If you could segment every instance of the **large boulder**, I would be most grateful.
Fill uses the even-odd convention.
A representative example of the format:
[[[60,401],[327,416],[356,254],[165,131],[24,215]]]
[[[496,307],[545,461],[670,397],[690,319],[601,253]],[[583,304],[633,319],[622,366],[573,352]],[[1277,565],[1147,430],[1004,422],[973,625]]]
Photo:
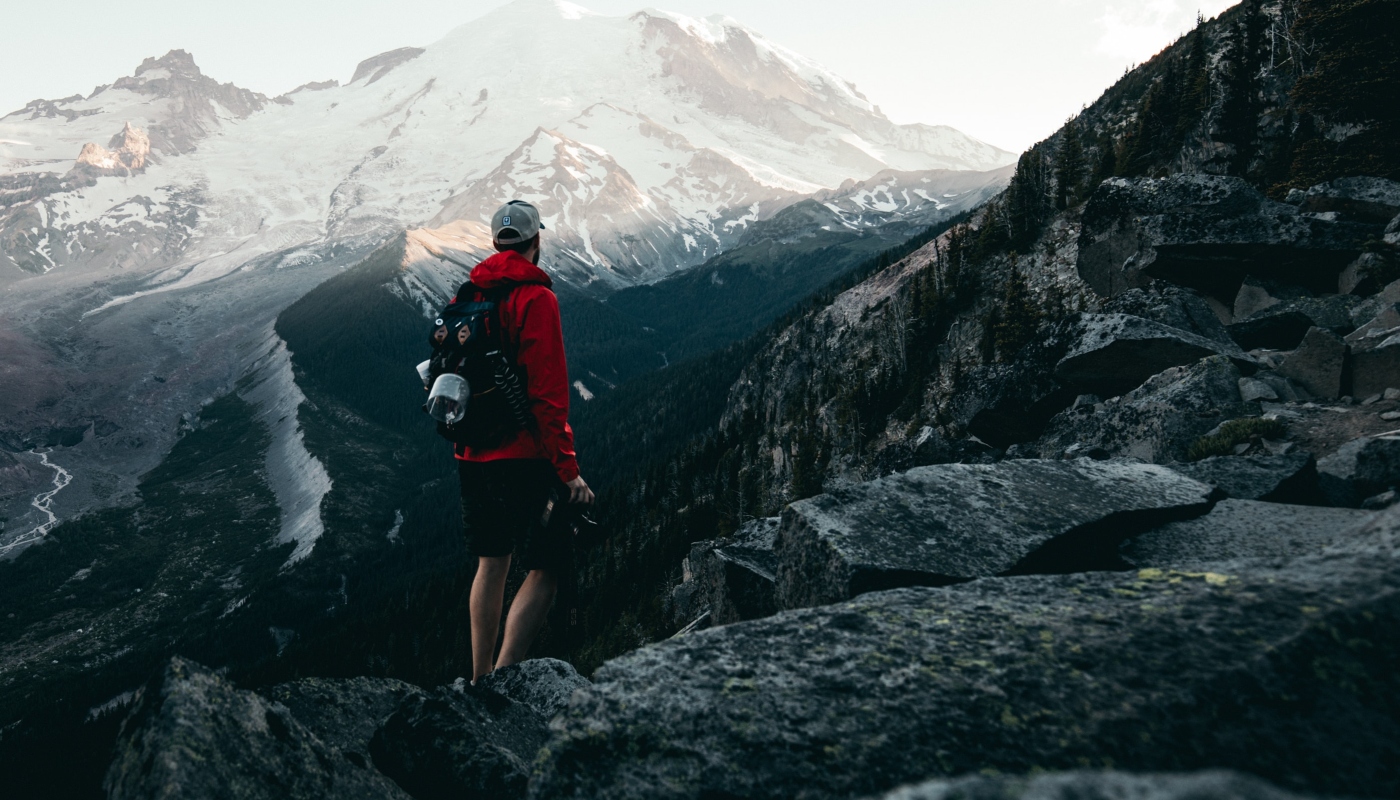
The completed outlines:
[[[1345,177],[1311,187],[1304,192],[1300,206],[1301,211],[1315,213],[1335,212],[1360,220],[1383,224],[1387,223],[1400,212],[1400,183],[1377,177]]]
[[[1326,297],[1297,299],[1271,305],[1231,324],[1228,328],[1229,335],[1244,349],[1267,348],[1281,350],[1291,350],[1300,344],[1309,330],[1314,327],[1342,335],[1350,333],[1354,327],[1350,311],[1359,303],[1358,299],[1347,295],[1331,295]]]
[[[1203,569],[1228,560],[1246,558],[1283,558],[1319,553],[1334,542],[1341,532],[1362,524],[1372,513],[1356,510],[1231,499],[1221,502],[1207,515],[1190,520],[1174,522],[1136,537],[1122,546],[1121,551],[1125,561],[1136,567],[1155,567],[1177,569]]]
[[[1121,313],[1143,318],[1214,341],[1229,347],[1235,345],[1227,332],[1224,321],[1233,317],[1231,309],[1190,289],[1159,281],[1153,281],[1147,287],[1129,290],[1104,302],[1099,310],[1103,313]]]
[[[1229,360],[1217,355],[1189,365],[1167,369],[1120,398],[1068,409],[1052,419],[1034,448],[1043,457],[1052,458],[1074,449],[1093,449],[1113,457],[1129,457],[1157,464],[1184,460],[1191,443],[1228,419],[1259,414],[1258,405],[1243,402],[1240,390],[1241,373]]]
[[[1279,374],[1296,382],[1315,397],[1335,398],[1341,395],[1348,349],[1345,341],[1334,333],[1314,327],[1309,329],[1297,348],[1287,356],[1278,369]]]
[[[989,369],[976,380],[985,389],[963,400],[968,431],[993,446],[1004,448],[1039,438],[1049,420],[1084,393],[1113,398],[1142,385],[1147,379],[1171,367],[1194,363],[1204,357],[1219,354],[1252,371],[1257,363],[1226,338],[1211,339],[1144,318],[1118,313],[1072,315],[1054,326],[1046,336],[1023,349],[1011,364]]]
[[[1116,547],[1124,538],[1167,522],[1206,513],[1212,488],[1162,467],[1132,462],[1048,461],[1027,459],[987,465],[955,464],[922,467],[793,503],[785,510],[778,539],[777,601],[783,609],[833,603],[869,591],[914,585],[943,585],[1016,571],[1072,571],[1117,566]]]
[[[547,721],[566,709],[574,692],[588,686],[589,682],[579,674],[573,666],[566,662],[551,658],[529,659],[513,665],[497,669],[477,681],[482,688],[492,691],[533,710]]]
[[[1350,348],[1350,369],[1353,395],[1364,397],[1383,392],[1387,389],[1400,387],[1400,308],[1393,306],[1386,308],[1382,313],[1348,337]]]
[[[488,689],[464,685],[458,688],[440,688],[431,693],[415,693],[407,696],[370,741],[374,764],[418,800],[446,800],[453,798],[501,800],[524,797],[534,758],[547,739],[547,720],[527,706]]]
[[[779,523],[778,516],[747,521],[728,539],[702,541],[693,544],[683,564],[683,581],[672,590],[668,603],[672,623],[678,627],[687,627],[702,619],[701,627],[763,617],[776,612],[775,587],[776,556],[773,551]]]
[[[1358,508],[1364,500],[1400,485],[1400,435],[1362,437],[1344,444],[1335,453],[1318,460],[1319,485],[1330,505]]]
[[[1163,179],[1110,179],[1099,186],[1085,206],[1078,251],[1078,273],[1097,294],[1108,298],[1157,278],[1195,289],[1226,303],[1231,302],[1246,274],[1306,287],[1317,294],[1336,290],[1338,273],[1359,255],[1365,242],[1379,233],[1378,225],[1339,219],[1335,215],[1304,213],[1294,206],[1269,200],[1241,178],[1208,175],[1178,175]]]
[[[249,691],[238,690],[212,671],[177,656],[142,692],[136,708],[124,723],[104,785],[109,799],[154,800],[160,798],[264,798],[268,800],[300,798],[408,798],[402,790],[351,751],[343,751],[322,739],[296,719],[288,707]]]
[[[341,751],[351,762],[361,766],[370,765],[369,744],[374,734],[397,709],[405,698],[422,690],[410,684],[392,679],[358,677],[350,679],[307,678],[275,686],[265,692],[268,697],[284,705],[297,720],[325,743]]]
[[[901,788],[882,796],[879,800],[1129,800],[1284,800],[1303,800],[1304,796],[1283,790],[1251,775],[1225,770],[1214,770],[1191,773],[1136,774],[1110,770],[1098,771],[1083,770],[1074,772],[1033,774],[1029,776],[975,775],[952,780],[936,780]]]
[[[1189,364],[1210,355],[1225,355],[1240,364],[1253,367],[1253,361],[1236,346],[1228,345],[1137,317],[1123,314],[1083,314],[1079,321],[1079,332],[1064,356],[1055,366],[1054,376],[1063,383],[1078,390],[1108,397],[1119,395],[1141,385],[1149,378],[1171,367]]]
[[[1382,797],[1400,794],[1400,774],[1391,767],[1400,753],[1396,676],[1400,671],[1400,572],[1396,562],[1400,515],[1385,516],[1322,554],[1271,564],[1256,561],[1213,570],[1112,572],[986,579],[952,587],[900,589],[715,629],[649,646],[604,665],[556,726],[531,790],[534,798],[847,798],[881,792],[911,782],[988,770],[1016,774],[1104,765],[1132,771],[1171,771],[1221,767],[1251,772],[1283,786],[1333,794]]]
[[[1173,469],[1195,480],[1214,486],[1224,496],[1235,499],[1314,504],[1321,501],[1318,485],[1318,474],[1315,458],[1306,451],[1279,455],[1217,456],[1194,462],[1173,465]]]

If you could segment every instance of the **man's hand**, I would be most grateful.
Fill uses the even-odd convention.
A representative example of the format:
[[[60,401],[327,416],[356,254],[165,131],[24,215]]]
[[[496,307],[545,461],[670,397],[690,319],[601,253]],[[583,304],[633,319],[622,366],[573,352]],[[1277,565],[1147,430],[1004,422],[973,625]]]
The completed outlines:
[[[592,504],[595,498],[593,493],[581,476],[579,476],[570,481],[566,485],[570,491],[570,503]]]

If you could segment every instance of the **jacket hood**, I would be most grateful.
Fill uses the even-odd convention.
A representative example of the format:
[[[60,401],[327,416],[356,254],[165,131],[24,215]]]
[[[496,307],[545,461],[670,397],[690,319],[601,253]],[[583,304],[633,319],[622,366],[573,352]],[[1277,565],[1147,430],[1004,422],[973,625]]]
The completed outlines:
[[[515,283],[540,284],[546,287],[552,287],[552,280],[545,272],[518,253],[511,251],[506,251],[494,254],[478,264],[470,273],[470,280],[477,288],[488,289],[508,282]]]

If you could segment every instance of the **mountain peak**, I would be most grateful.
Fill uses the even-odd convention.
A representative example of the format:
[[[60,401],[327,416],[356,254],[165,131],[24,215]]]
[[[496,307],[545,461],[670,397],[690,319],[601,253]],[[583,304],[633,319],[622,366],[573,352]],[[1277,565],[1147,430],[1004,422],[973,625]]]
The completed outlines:
[[[163,69],[174,75],[190,78],[202,78],[203,74],[188,51],[181,49],[172,49],[159,58],[151,57],[146,58],[135,70],[134,76],[139,77],[150,71]]]

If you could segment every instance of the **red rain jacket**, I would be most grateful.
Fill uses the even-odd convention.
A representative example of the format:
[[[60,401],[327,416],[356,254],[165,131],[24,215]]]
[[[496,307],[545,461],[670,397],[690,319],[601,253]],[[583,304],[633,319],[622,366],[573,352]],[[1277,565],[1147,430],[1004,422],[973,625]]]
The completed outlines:
[[[500,447],[487,450],[455,445],[455,457],[462,460],[481,462],[506,459],[545,458],[552,463],[560,479],[566,483],[579,476],[573,442],[573,432],[567,421],[569,406],[569,388],[558,302],[551,289],[552,281],[548,275],[518,253],[508,251],[495,254],[474,267],[469,278],[475,286],[483,290],[509,283],[519,284],[500,306],[500,318],[504,334],[518,364],[525,369],[528,396],[537,425],[534,430],[523,430]]]

